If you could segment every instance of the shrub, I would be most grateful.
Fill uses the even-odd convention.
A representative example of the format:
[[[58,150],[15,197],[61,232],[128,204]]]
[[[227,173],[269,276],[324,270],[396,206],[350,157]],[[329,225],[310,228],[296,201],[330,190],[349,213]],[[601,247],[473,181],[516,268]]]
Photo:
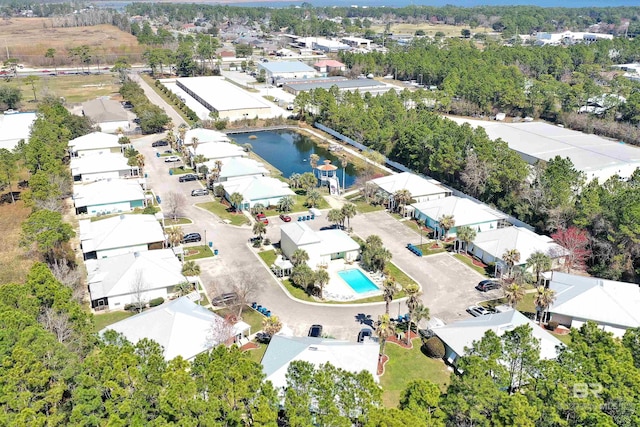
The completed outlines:
[[[160,297],[156,298],[155,298],[149,301],[149,306],[151,307],[155,307],[160,305],[164,302],[164,298]]]
[[[549,321],[547,324],[547,329],[551,331],[554,331],[559,325],[559,323],[555,321]]]
[[[445,348],[443,343],[438,337],[434,336],[426,340],[423,345],[427,354],[428,355],[433,358],[443,358],[445,355]]]
[[[264,240],[264,244],[266,245],[270,245],[271,243],[270,239],[269,238],[265,238]]]
[[[147,206],[143,209],[142,213],[145,214],[150,214],[152,215],[158,212],[158,208],[154,206]]]

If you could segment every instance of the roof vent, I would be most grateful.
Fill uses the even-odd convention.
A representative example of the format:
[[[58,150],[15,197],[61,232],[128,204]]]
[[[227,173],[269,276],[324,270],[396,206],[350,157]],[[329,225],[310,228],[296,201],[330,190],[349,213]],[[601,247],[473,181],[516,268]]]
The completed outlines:
[[[310,346],[308,349],[311,351],[317,351],[318,349],[318,348],[314,346]]]

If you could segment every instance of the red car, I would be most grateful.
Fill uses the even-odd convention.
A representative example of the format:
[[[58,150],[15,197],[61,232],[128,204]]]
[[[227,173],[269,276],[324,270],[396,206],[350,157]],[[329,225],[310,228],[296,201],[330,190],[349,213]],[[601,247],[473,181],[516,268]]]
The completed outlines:
[[[256,219],[259,221],[263,222],[264,224],[268,225],[269,223],[268,219],[267,219],[265,214],[261,213],[260,213],[256,215]]]
[[[282,214],[279,216],[282,221],[285,222],[289,222],[291,221],[291,217],[287,215]]]

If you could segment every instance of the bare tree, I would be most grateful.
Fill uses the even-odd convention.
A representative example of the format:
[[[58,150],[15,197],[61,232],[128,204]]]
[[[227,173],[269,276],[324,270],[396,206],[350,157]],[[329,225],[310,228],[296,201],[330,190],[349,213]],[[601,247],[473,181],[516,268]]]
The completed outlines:
[[[186,199],[184,195],[180,193],[174,192],[170,192],[166,197],[164,204],[166,211],[169,215],[175,221],[180,214],[183,208],[186,203]]]
[[[70,340],[73,334],[73,330],[67,314],[59,312],[51,307],[46,307],[41,313],[38,319],[39,323],[42,324],[45,329],[54,334],[60,343],[65,343]]]
[[[254,276],[248,272],[242,271],[233,275],[232,289],[237,295],[236,301],[238,312],[237,316],[241,319],[243,310],[253,297],[254,293],[254,285],[256,281]]]
[[[133,304],[138,312],[142,312],[142,311],[146,304],[146,299],[145,301],[144,295],[148,287],[144,279],[142,270],[137,270],[134,277],[133,281],[131,285],[131,291],[133,299]]]
[[[477,197],[484,192],[485,187],[489,172],[488,166],[483,162],[479,160],[477,155],[475,152],[471,151],[467,157],[465,168],[460,174],[460,178],[463,183],[465,188],[473,197]]]
[[[221,344],[227,344],[233,336],[233,328],[236,323],[233,315],[229,315],[224,318],[217,318],[212,321],[206,337],[206,341],[207,345],[212,347]]]
[[[84,291],[82,287],[82,275],[79,269],[70,267],[64,260],[55,260],[49,267],[52,273],[57,280],[64,285],[72,289],[73,293],[73,299],[77,302],[81,303],[84,296]]]

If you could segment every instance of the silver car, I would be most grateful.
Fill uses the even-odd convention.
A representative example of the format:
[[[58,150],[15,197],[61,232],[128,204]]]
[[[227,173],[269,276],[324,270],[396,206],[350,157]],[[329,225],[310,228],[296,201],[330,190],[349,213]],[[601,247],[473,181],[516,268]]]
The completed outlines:
[[[491,311],[483,307],[474,305],[467,308],[466,311],[470,314],[475,317],[477,317],[493,313]]]

